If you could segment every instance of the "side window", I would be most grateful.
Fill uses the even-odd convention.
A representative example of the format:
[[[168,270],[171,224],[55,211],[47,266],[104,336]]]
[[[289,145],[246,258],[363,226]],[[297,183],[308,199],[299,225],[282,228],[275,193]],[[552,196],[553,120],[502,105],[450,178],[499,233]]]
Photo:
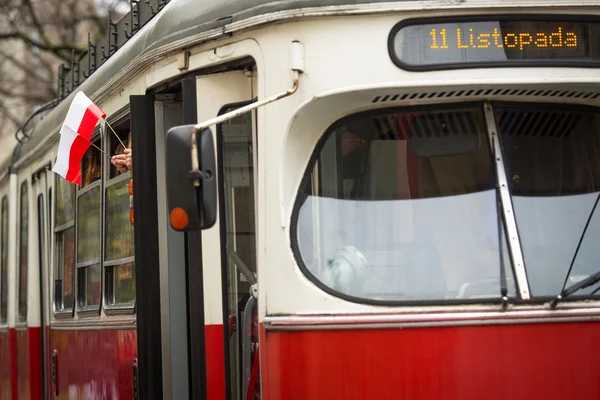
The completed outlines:
[[[18,322],[25,322],[27,319],[27,279],[28,247],[28,221],[29,217],[28,212],[28,189],[27,182],[24,182],[21,187],[20,196],[20,222],[19,227],[20,231],[19,236],[19,257],[18,280]]]
[[[8,258],[7,260],[8,242],[8,200],[5,195],[2,201],[0,219],[1,217],[0,255],[0,323],[4,324],[7,320],[7,302],[8,296],[7,273],[8,265],[7,267]]]
[[[83,180],[81,189],[77,192],[77,231],[76,260],[78,297],[77,302],[78,308],[82,310],[97,310],[100,304],[101,294],[101,197],[101,174],[102,170],[101,159],[101,154],[98,149],[92,146],[87,151],[83,160]],[[96,140],[94,144],[98,147],[102,146],[100,140]]]
[[[54,306],[56,312],[72,310],[74,303],[74,287],[73,283],[75,260],[75,186],[57,175],[56,174],[55,189],[56,196],[55,207],[54,239],[55,243],[54,286]]]
[[[104,257],[105,279],[105,303],[110,309],[110,305],[133,305],[135,298],[135,273],[134,250],[134,227],[130,222],[130,193],[129,189],[132,173],[127,166],[119,164],[118,166],[112,165],[108,174],[105,189],[105,211],[104,220],[105,228]],[[132,140],[129,130],[129,120],[115,126],[115,131],[119,136],[120,140],[111,132],[108,138],[112,155],[123,156],[126,148],[130,149]]]

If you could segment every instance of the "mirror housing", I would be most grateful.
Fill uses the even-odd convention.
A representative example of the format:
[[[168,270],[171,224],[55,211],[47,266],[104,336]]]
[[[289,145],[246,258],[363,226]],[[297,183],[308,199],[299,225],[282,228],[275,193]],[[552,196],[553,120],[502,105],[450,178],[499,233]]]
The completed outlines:
[[[192,133],[195,125],[184,125],[171,128],[167,133],[166,142],[166,174],[167,200],[170,223],[174,230],[187,232],[211,228],[216,223],[217,203],[216,168],[214,146],[211,129],[206,129],[196,134],[196,143],[198,150],[198,171],[192,171]],[[199,178],[199,186],[194,185],[194,178]]]

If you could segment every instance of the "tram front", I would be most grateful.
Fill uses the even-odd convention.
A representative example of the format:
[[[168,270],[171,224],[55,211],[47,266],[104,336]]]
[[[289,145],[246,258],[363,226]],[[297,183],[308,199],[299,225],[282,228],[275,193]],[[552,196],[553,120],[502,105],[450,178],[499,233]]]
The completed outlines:
[[[589,357],[600,350],[600,284],[600,212],[597,208],[600,190],[600,23],[585,9],[564,8],[561,15],[552,9],[511,10],[503,14],[452,10],[439,17],[416,13],[338,19],[334,28],[312,23],[316,35],[306,34],[306,76],[300,81],[300,101],[277,104],[266,115],[268,125],[289,128],[280,143],[271,130],[265,134],[268,155],[285,148],[281,157],[267,155],[265,263],[259,277],[261,297],[263,394],[265,398],[350,399],[419,398],[598,398],[600,371]]]

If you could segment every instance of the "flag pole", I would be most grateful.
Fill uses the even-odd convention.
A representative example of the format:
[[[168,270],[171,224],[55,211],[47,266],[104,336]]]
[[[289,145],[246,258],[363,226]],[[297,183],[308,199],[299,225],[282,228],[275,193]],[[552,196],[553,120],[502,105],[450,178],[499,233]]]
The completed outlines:
[[[124,148],[127,148],[123,142],[115,131],[112,127],[105,118],[105,121],[107,125],[117,138],[121,144]]]

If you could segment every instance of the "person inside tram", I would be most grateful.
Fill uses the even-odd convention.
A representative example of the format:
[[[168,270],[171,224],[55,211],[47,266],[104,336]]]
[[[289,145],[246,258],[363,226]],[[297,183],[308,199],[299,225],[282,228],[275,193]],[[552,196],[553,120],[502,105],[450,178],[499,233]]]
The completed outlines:
[[[132,170],[132,163],[131,140],[131,132],[127,136],[127,149],[121,144],[118,145],[116,149],[115,154],[111,159],[111,163],[117,170],[117,174],[122,174]]]
[[[83,187],[85,187],[96,181],[100,179],[101,175],[100,156],[100,152],[95,148],[90,148],[87,152],[84,163],[84,182]]]

